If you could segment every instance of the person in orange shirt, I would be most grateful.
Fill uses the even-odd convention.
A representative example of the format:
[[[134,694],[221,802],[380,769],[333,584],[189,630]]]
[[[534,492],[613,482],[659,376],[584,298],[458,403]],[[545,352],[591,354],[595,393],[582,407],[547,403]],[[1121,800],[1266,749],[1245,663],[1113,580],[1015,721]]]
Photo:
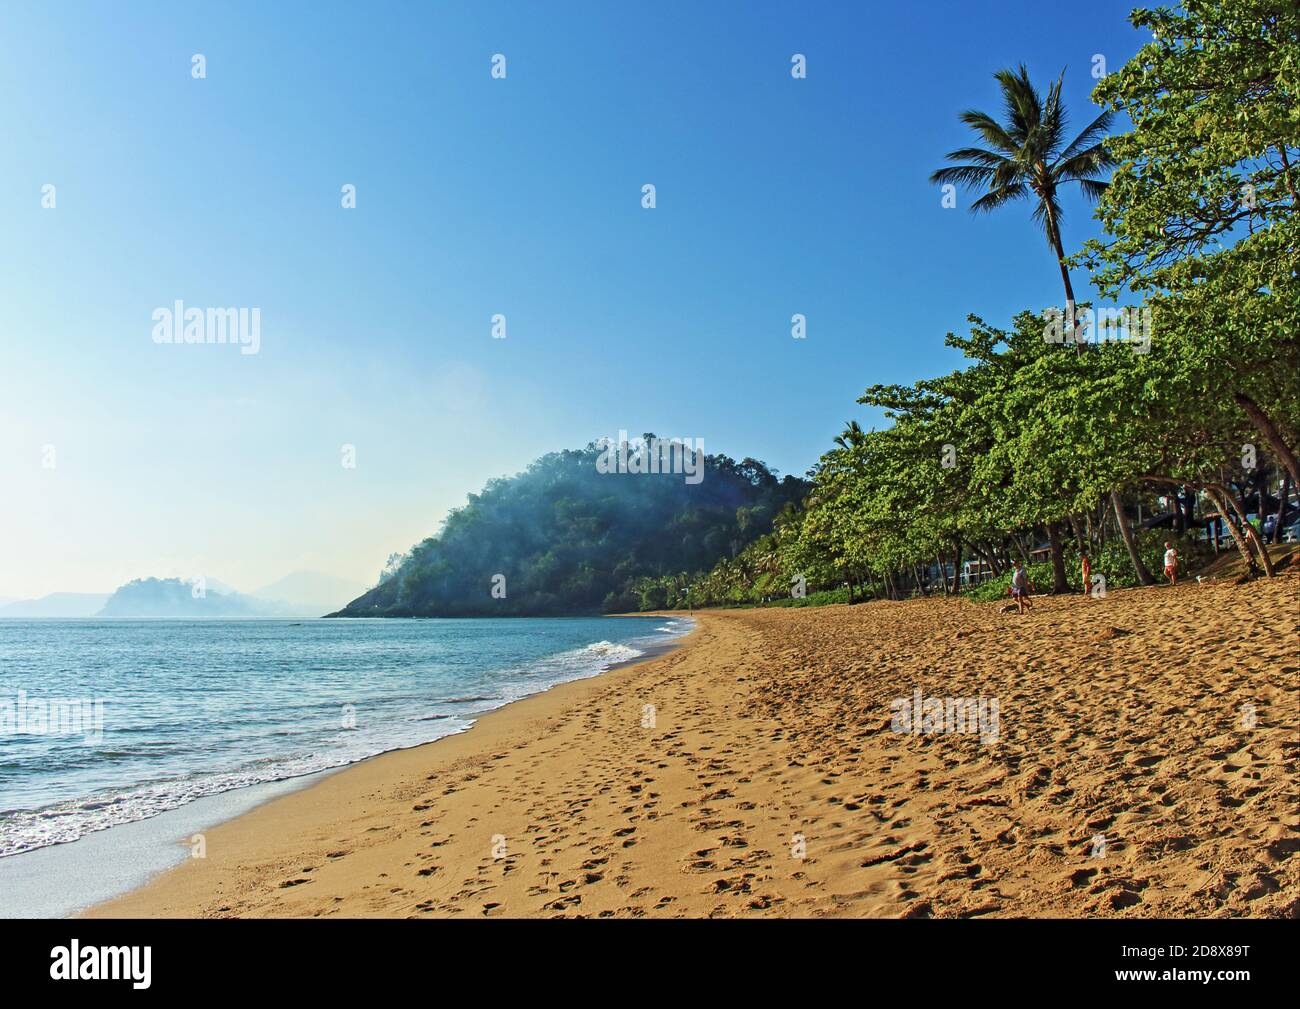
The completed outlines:
[[[1090,593],[1091,585],[1091,573],[1090,558],[1087,550],[1083,550],[1081,554],[1081,566],[1082,574],[1083,592],[1086,596]]]

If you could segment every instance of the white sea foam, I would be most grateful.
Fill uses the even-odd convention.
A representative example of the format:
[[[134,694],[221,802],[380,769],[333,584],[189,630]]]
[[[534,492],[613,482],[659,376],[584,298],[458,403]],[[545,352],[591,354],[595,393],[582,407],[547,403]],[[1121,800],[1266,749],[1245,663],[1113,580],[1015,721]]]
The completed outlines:
[[[256,762],[239,770],[160,780],[118,793],[103,793],[35,810],[0,811],[0,858],[45,846],[73,841],[85,834],[153,816],[203,797],[258,784],[292,778],[344,766],[386,751],[416,745],[462,731],[473,724],[472,719],[449,717],[417,735],[410,733],[395,734],[383,741],[346,743],[330,751]]]
[[[151,817],[209,795],[337,768],[384,752],[429,742],[469,728],[478,714],[558,684],[597,675],[619,664],[639,658],[690,630],[692,621],[674,619],[654,629],[653,634],[623,643],[602,640],[483,675],[481,682],[464,684],[471,690],[451,697],[430,698],[426,708],[393,712],[387,720],[316,738],[309,752],[263,757],[232,770],[172,776],[120,789],[108,790],[35,809],[0,810],[0,857],[75,840],[84,834]],[[298,728],[273,733],[277,737],[299,737]]]

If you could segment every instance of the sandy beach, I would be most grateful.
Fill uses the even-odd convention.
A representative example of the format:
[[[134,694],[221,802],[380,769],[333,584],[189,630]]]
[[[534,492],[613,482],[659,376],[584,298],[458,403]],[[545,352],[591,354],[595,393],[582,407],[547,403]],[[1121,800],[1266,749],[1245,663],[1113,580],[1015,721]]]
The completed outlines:
[[[303,917],[536,916],[642,917],[1300,916],[1300,575],[1238,585],[1222,582],[1111,592],[1105,599],[1042,597],[1029,615],[1003,614],[999,606],[944,599],[820,608],[697,612],[698,629],[674,652],[516,702],[485,716],[469,732],[364,762],[207,832],[206,854],[91,912],[95,916]],[[996,739],[967,731],[898,733],[894,700],[924,697],[997,700]]]

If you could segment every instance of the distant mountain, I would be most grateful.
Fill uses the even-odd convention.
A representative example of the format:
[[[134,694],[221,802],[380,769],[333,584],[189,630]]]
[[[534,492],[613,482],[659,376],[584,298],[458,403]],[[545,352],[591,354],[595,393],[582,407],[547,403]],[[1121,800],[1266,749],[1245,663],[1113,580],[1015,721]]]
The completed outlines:
[[[231,591],[216,591],[213,579],[201,585],[177,578],[160,579],[146,578],[134,580],[120,587],[109,597],[97,615],[104,617],[245,617],[282,615],[275,607],[260,600]]]
[[[776,516],[801,502],[809,485],[794,476],[779,477],[758,460],[699,454],[690,468],[663,465],[672,457],[661,456],[652,469],[645,462],[657,458],[621,443],[615,460],[608,445],[593,443],[584,449],[547,454],[514,478],[494,480],[448,516],[440,531],[404,555],[391,558],[377,585],[331,617],[561,615],[638,609],[637,579],[708,571],[723,558],[736,556],[747,544],[771,531]]]
[[[367,590],[364,584],[314,571],[295,571],[248,596],[209,575],[197,586],[193,581],[179,578],[140,578],[125,584],[112,593],[86,593],[56,592],[37,599],[19,600],[0,598],[0,618],[171,617],[316,617],[337,609]]]
[[[281,608],[296,615],[312,615],[317,616],[336,610],[366,591],[367,586],[362,583],[314,571],[296,571],[254,592],[254,597],[265,602],[279,604]]]
[[[0,618],[62,618],[66,619],[95,616],[109,598],[109,593],[83,593],[57,592],[36,599],[22,600],[0,605]]]

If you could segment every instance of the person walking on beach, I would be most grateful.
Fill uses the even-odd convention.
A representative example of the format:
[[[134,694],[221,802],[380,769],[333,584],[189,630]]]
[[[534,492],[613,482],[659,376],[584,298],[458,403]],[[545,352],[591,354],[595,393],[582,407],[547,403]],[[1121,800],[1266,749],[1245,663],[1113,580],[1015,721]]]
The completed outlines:
[[[1015,600],[1018,608],[1018,612],[1022,614],[1032,607],[1028,599],[1028,582],[1027,575],[1019,560],[1015,560],[1013,564],[1013,570],[1010,588],[1011,594]]]
[[[1178,561],[1178,554],[1170,542],[1165,542],[1164,569],[1164,573],[1169,579],[1171,585],[1176,585]]]
[[[1081,551],[1081,564],[1083,591],[1085,595],[1089,595],[1091,584],[1091,572],[1090,559],[1087,550]]]

